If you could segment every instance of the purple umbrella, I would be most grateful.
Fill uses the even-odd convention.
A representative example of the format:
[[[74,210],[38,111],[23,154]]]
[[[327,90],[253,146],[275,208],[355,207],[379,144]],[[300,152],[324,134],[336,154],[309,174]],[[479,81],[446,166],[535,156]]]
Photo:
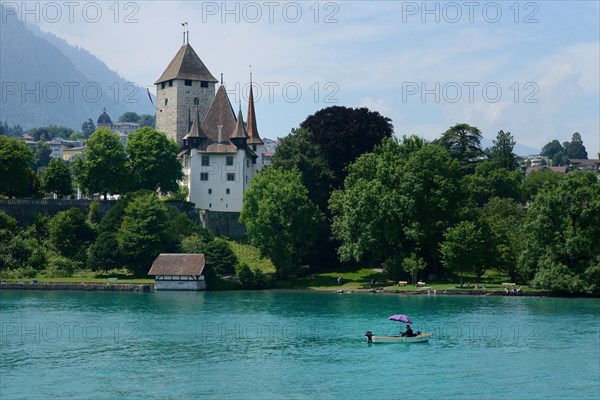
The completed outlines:
[[[393,315],[387,318],[390,320],[407,323],[407,324],[411,324],[413,323],[411,319],[407,316],[398,314],[399,315]]]

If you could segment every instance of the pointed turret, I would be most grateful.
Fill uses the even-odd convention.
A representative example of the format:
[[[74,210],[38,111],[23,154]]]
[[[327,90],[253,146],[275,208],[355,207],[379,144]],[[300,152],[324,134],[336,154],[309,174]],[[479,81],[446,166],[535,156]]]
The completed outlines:
[[[237,117],[237,124],[235,129],[230,137],[230,141],[238,148],[245,148],[248,137],[244,123],[241,108],[241,104],[240,104]]]
[[[212,75],[188,42],[182,45],[159,79],[154,84],[176,79],[188,80],[205,81],[214,83],[219,82]]]
[[[192,124],[190,131],[183,139],[183,147],[187,149],[192,148],[198,148],[206,141],[207,137],[202,130],[201,127],[199,111],[196,107]]]
[[[247,143],[253,145],[262,145],[264,144],[259,135],[257,127],[255,112],[253,95],[252,82],[251,80],[250,85],[249,98],[247,120],[247,133],[249,138]]]

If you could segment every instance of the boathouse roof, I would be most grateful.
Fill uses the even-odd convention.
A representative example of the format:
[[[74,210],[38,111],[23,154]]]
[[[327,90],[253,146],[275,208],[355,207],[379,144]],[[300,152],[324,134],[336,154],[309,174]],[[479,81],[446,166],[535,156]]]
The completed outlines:
[[[154,261],[148,275],[180,275],[201,276],[206,263],[204,254],[181,254],[161,253]]]

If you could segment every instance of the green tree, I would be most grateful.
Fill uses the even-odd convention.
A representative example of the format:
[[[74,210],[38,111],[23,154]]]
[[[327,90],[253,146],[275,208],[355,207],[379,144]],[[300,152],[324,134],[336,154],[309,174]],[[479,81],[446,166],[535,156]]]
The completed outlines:
[[[95,124],[94,123],[92,119],[89,119],[83,123],[81,129],[84,136],[86,138],[90,137],[96,130]]]
[[[444,240],[440,246],[440,251],[444,265],[450,270],[460,274],[460,284],[463,285],[463,274],[466,272],[475,272],[480,268],[484,261],[484,250],[481,231],[472,221],[462,221],[447,230],[444,235]]]
[[[194,233],[191,235],[182,239],[180,243],[180,250],[184,253],[205,253],[208,244],[214,239],[214,235],[210,231],[206,230],[209,235],[198,233]]]
[[[585,282],[586,271],[595,265],[600,245],[600,185],[594,173],[587,171],[575,171],[565,176],[556,187],[546,186],[539,192],[528,208],[524,228],[526,233],[524,250],[519,257],[519,267],[526,275],[528,279],[534,278],[540,288],[546,280],[540,280],[538,274],[544,274],[550,270],[555,270],[561,266],[559,270],[568,270],[571,274]]]
[[[311,141],[311,134],[308,130],[300,128],[301,129],[293,129],[289,135],[281,139],[272,160],[273,167],[288,170],[296,169],[302,173],[302,182],[307,189],[310,198],[320,209],[324,213],[328,213],[328,201],[332,190],[335,177],[319,145]]]
[[[178,148],[175,142],[167,138],[165,134],[144,126],[132,135],[127,142],[126,151],[128,155],[127,168],[131,174],[131,178],[135,183],[137,189],[159,190],[163,193],[176,192],[179,187],[178,181],[182,179],[183,175],[181,163],[176,159]]]
[[[411,275],[412,282],[414,285],[417,281],[417,273],[422,270],[426,269],[426,263],[422,258],[418,258],[413,252],[409,257],[405,258],[402,263],[402,267],[405,271]]]
[[[65,161],[61,159],[52,159],[49,164],[44,170],[41,177],[41,189],[48,193],[54,193],[59,196],[68,196],[72,194],[73,190],[70,170],[69,169]]]
[[[94,230],[87,221],[85,216],[81,210],[77,208],[73,208],[58,213],[48,221],[49,241],[52,247],[57,250],[59,254],[67,258],[83,263],[86,259],[86,254],[89,243],[95,239],[95,234]]]
[[[540,154],[540,155],[544,156],[552,160],[552,166],[559,166],[564,165],[568,157],[567,156],[564,148],[558,140],[554,140],[544,145]]]
[[[556,155],[556,154],[564,152],[564,148],[558,140],[552,140],[552,141],[543,146],[540,155],[547,157],[551,159]]]
[[[394,139],[387,139],[371,153],[365,154],[350,166],[344,189],[333,193],[330,204],[333,215],[333,234],[342,243],[338,250],[342,260],[363,261],[372,266],[384,263],[396,270],[400,268],[402,259],[414,253],[431,267],[433,272],[440,272],[437,250],[446,228],[454,224],[466,196],[460,185],[461,172],[458,162],[452,159],[443,148],[424,144],[412,138],[404,138],[402,144]]]
[[[504,168],[510,171],[516,169],[516,159],[513,150],[516,143],[511,133],[500,130],[497,135],[496,140],[493,141],[493,146],[491,150],[490,158],[503,168]]]
[[[565,154],[568,159],[587,159],[588,155],[580,134],[576,131],[572,136],[571,142],[564,142],[563,145]]]
[[[466,173],[471,173],[475,163],[483,154],[481,147],[481,141],[483,137],[479,129],[464,123],[451,127],[443,133],[440,139],[435,142],[447,150],[450,156],[458,160]]]
[[[140,115],[139,115],[135,112],[128,111],[128,112],[123,113],[118,119],[119,122],[123,122],[138,123],[140,119]]]
[[[32,153],[28,146],[21,140],[6,136],[0,136],[0,193],[10,197],[27,194],[31,191],[32,177],[33,172],[29,167],[32,157]]]
[[[307,189],[303,186],[300,173],[296,170],[290,171],[274,168],[266,168],[252,180],[250,187],[245,194],[240,220],[244,224],[250,240],[260,251],[262,256],[270,257],[280,278],[285,278],[296,274],[300,266],[307,264],[314,250],[324,218],[316,205],[310,201]]]
[[[493,197],[485,206],[483,211],[485,220],[490,228],[491,238],[493,249],[487,250],[495,255],[492,265],[498,270],[503,272],[509,275],[512,283],[516,281],[518,272],[517,264],[519,255],[523,248],[523,235],[522,228],[524,220],[525,212],[523,207],[512,199]]]
[[[79,157],[74,161],[73,170],[74,174],[81,190],[88,194],[100,193],[106,198],[107,193],[116,194],[121,193],[125,191],[125,182],[129,181],[125,165],[126,160],[125,153],[117,135],[106,128],[100,128],[91,136],[87,143],[87,148],[84,156]]]
[[[494,161],[483,161],[476,165],[474,174],[464,177],[463,181],[470,191],[473,201],[481,207],[493,197],[510,198],[519,201],[522,196],[521,192],[522,176],[522,172],[515,170],[508,170],[502,167]]]
[[[215,238],[206,245],[205,254],[207,262],[210,263],[215,272],[220,275],[231,275],[235,273],[235,267],[238,262],[237,258],[233,252],[228,242],[221,238]]]
[[[107,271],[116,268],[120,268],[123,264],[123,257],[120,251],[116,231],[114,232],[101,232],[93,243],[89,247],[87,255],[87,261],[86,266],[96,271]]]
[[[547,187],[553,188],[557,187],[564,175],[547,169],[541,169],[543,170],[533,171],[523,179],[522,192],[525,201],[530,201],[534,199],[538,192],[540,192],[543,188]]]
[[[146,274],[155,258],[165,250],[165,231],[168,225],[168,210],[166,205],[159,200],[155,193],[141,193],[132,198],[125,208],[121,225],[117,234],[119,248],[126,259],[129,269],[138,274]]]
[[[33,154],[31,166],[33,170],[39,172],[41,168],[46,167],[49,163],[51,159],[52,150],[50,146],[44,140],[37,142],[35,147],[33,151]]]
[[[155,115],[153,114],[141,114],[139,117],[138,123],[142,126],[146,126],[151,128],[155,128]]]

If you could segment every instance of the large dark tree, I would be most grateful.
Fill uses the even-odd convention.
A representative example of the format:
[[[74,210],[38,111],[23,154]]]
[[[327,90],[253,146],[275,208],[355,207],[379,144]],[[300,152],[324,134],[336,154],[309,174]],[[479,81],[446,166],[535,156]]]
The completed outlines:
[[[570,159],[587,159],[588,155],[580,134],[576,131],[572,136],[571,142],[564,142],[563,145],[565,152],[566,156]]]
[[[469,173],[473,171],[473,166],[476,162],[483,154],[481,147],[481,140],[483,137],[479,129],[465,123],[461,123],[449,128],[441,137],[441,138],[435,142],[447,150],[450,156],[458,160],[463,168],[464,171]]]
[[[311,141],[319,146],[335,176],[334,187],[340,187],[347,174],[346,168],[362,154],[373,150],[376,145],[380,144],[383,138],[393,136],[393,127],[389,118],[384,117],[375,111],[371,111],[366,108],[350,108],[339,106],[333,106],[321,110],[307,118],[299,126],[312,132]]]

